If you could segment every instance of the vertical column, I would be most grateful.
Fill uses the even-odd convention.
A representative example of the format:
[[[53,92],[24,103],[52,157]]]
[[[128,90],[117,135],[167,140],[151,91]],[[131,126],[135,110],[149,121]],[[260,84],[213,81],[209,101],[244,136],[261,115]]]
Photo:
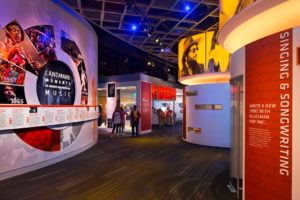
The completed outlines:
[[[106,84],[107,92],[107,102],[106,107],[107,123],[107,128],[112,128],[112,116],[114,111],[117,104],[116,86],[116,83],[114,82],[109,82]]]
[[[141,81],[141,122],[140,120],[141,126],[141,132],[149,132],[151,131],[152,121],[152,90],[151,92],[152,87],[152,83],[150,82]]]

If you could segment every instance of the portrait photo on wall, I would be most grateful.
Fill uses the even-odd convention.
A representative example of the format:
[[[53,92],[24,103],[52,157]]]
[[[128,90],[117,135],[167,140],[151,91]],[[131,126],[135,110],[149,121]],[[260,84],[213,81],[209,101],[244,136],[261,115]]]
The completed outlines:
[[[78,67],[83,60],[83,58],[78,46],[77,45],[73,39],[72,39],[70,35],[63,31],[61,31],[61,48],[64,52],[68,54],[74,62],[77,67]],[[84,65],[84,70],[86,70],[85,67]]]
[[[0,104],[26,104],[25,94],[24,91],[24,87],[19,86],[7,85],[0,84]]]
[[[115,89],[116,91],[115,83],[108,83],[107,85],[108,97],[115,97],[116,96],[115,93],[116,92]]]
[[[83,57],[77,45],[70,35],[63,31],[61,31],[61,47],[63,51],[69,55],[75,64],[77,68],[79,75],[81,83],[81,92],[87,95],[88,91],[88,82],[85,64]]]
[[[181,77],[204,73],[205,71],[204,65],[205,61],[205,38],[202,37],[198,35],[194,36],[191,36],[184,39],[180,41],[179,46],[179,61],[178,59],[179,65],[179,69],[178,74],[179,78]]]
[[[206,63],[206,67],[205,71],[212,73],[217,72],[228,72],[229,69],[230,53],[225,50],[219,43],[217,37],[218,39],[218,31],[210,31],[205,33],[206,43],[206,57],[205,61]]]
[[[230,54],[219,44],[217,39],[218,37],[218,31],[209,31],[204,33],[199,34],[182,39],[179,43],[178,50],[179,65],[178,72],[178,78],[195,75],[197,74],[221,72],[228,72],[229,66]]]
[[[77,67],[78,70],[81,83],[81,92],[87,94],[88,92],[88,82],[85,68],[85,64],[83,60],[82,60],[78,66]]]
[[[19,23],[15,20],[6,25],[2,30],[2,32],[0,35],[0,55],[1,57],[30,72],[37,75],[39,70],[44,66],[45,62],[38,54],[38,53],[34,46],[24,31]]]
[[[25,73],[25,71],[17,66],[1,58],[0,59],[0,83],[4,84],[23,85],[24,85]]]
[[[56,45],[55,42],[54,27],[49,25],[42,25],[38,26],[34,26],[27,29],[25,31],[28,37],[31,41],[35,48],[41,58],[47,62],[55,60],[57,60],[55,49]]]

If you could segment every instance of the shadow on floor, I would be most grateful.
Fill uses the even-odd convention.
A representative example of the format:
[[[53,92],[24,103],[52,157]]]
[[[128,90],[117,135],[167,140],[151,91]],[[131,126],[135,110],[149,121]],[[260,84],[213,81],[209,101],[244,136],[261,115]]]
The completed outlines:
[[[236,193],[232,193],[229,189],[228,186],[230,178],[229,170],[227,170],[223,172],[215,177],[213,181],[211,186],[214,197],[218,200],[237,200]]]

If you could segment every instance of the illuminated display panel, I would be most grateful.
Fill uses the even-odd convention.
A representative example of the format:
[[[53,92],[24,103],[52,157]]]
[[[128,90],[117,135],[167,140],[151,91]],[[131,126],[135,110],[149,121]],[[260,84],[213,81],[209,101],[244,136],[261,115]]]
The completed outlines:
[[[257,0],[220,0],[220,8],[219,25],[219,29],[221,29],[227,21],[235,15],[242,11],[244,9],[251,4]]]
[[[278,32],[288,29],[292,27],[298,27],[300,24],[299,18],[300,16],[299,8],[300,10],[300,5],[299,1],[287,0],[274,0],[270,1],[266,0],[260,0],[262,1],[257,1],[250,6],[245,9],[226,23],[227,24],[220,29],[219,37],[218,39],[220,44],[228,51],[232,53],[244,46],[265,37]]]
[[[178,51],[178,64],[179,62],[178,75],[179,81],[184,84],[191,85],[198,83],[194,79],[201,79],[201,75],[205,75],[205,77],[211,73],[220,73],[228,72],[229,68],[229,63],[230,55],[224,48],[220,46],[217,40],[218,34],[219,33],[212,31],[203,33],[188,37],[183,39],[179,42]],[[194,80],[189,83],[190,78]]]

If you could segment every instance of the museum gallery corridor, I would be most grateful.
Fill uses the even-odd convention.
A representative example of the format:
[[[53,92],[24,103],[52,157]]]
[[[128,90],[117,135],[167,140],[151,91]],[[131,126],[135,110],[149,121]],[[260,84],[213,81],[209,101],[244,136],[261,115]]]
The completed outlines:
[[[76,156],[54,165],[0,182],[0,200],[43,199],[55,200],[70,199],[78,200],[86,199],[109,200],[140,200],[144,199],[155,200],[174,200],[201,199],[205,200],[222,199],[234,199],[234,195],[226,188],[227,180],[217,179],[222,174],[226,176],[229,168],[229,149],[204,147],[190,144],[183,142],[180,137],[181,131],[181,125],[171,126],[173,127],[161,128],[156,128],[151,134],[137,138],[125,137],[118,137],[110,138],[100,133],[100,137],[98,143],[90,149]]]

